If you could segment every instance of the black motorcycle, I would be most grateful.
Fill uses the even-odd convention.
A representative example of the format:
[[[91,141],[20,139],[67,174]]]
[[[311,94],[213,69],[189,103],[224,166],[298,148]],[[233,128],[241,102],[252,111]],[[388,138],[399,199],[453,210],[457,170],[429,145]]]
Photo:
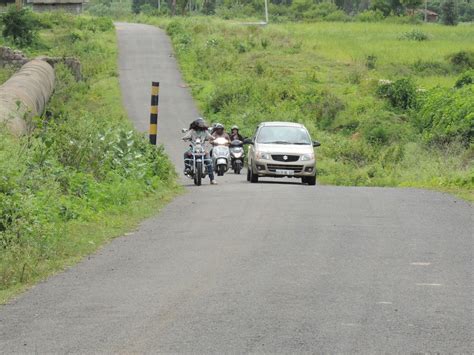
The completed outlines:
[[[235,174],[240,174],[241,171],[243,166],[244,160],[244,153],[243,142],[239,140],[233,140],[230,145],[230,148],[231,166]]]

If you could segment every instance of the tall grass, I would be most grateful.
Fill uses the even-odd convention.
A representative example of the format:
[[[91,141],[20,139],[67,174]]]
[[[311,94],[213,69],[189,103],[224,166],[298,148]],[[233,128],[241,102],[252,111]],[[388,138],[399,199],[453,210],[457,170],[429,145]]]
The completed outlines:
[[[322,141],[322,147],[317,151],[319,158],[319,178],[323,183],[357,185],[402,186],[420,186],[440,189],[455,188],[466,193],[472,192],[473,182],[472,135],[469,131],[469,111],[474,111],[474,101],[469,100],[469,88],[463,88],[457,96],[451,93],[453,85],[460,74],[469,67],[455,65],[450,56],[461,51],[474,52],[474,29],[471,25],[452,28],[435,25],[420,26],[382,23],[336,23],[324,22],[308,24],[296,23],[273,24],[265,27],[245,26],[234,22],[205,18],[194,18],[170,20],[142,18],[143,21],[161,25],[171,35],[180,65],[200,107],[210,121],[241,125],[245,135],[250,136],[258,122],[269,120],[288,120],[304,123],[310,130],[314,138]],[[448,107],[435,118],[447,123],[450,110],[464,123],[464,143],[456,142],[456,137],[444,137],[449,127],[430,122],[431,127],[436,126],[444,144],[436,144],[426,139],[419,106],[423,104],[423,113],[437,108],[425,106],[436,101],[422,98],[432,96],[432,90],[445,90],[446,97],[465,97],[464,108]],[[412,85],[412,102],[407,106],[393,107],[399,98],[390,101],[378,95],[378,80],[397,80],[402,78],[392,95],[403,95],[404,85]],[[426,38],[422,42],[405,35],[415,29],[417,34],[414,38]],[[454,99],[445,103],[453,104]]]

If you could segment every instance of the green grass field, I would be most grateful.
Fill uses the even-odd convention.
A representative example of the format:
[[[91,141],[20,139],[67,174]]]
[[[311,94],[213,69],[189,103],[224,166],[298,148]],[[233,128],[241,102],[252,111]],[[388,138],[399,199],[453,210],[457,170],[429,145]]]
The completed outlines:
[[[471,85],[459,91],[451,89],[460,75],[474,64],[453,64],[452,55],[463,51],[471,55],[474,51],[474,26],[408,25],[381,23],[351,23],[333,22],[272,24],[265,27],[242,25],[235,21],[205,18],[190,18],[173,20],[141,17],[141,21],[164,27],[172,37],[178,60],[202,112],[209,121],[240,125],[246,135],[251,135],[258,122],[269,120],[286,120],[302,122],[309,128],[314,138],[323,142],[319,150],[319,182],[331,184],[424,187],[454,192],[471,200],[474,183],[472,137],[468,126],[473,126],[474,102]],[[461,130],[435,142],[426,140],[429,129],[421,127],[427,113],[438,111],[438,103],[427,109],[433,90],[445,90],[447,95],[459,95],[463,106],[461,110],[447,105],[445,111],[457,112],[456,120],[463,121],[465,140],[461,142]],[[377,93],[379,80],[394,81],[405,78],[414,83],[417,105],[409,108],[394,107]],[[404,39],[414,31],[417,35],[421,31],[428,39],[423,41]],[[445,112],[443,120],[451,115]],[[431,127],[439,127],[431,121]]]

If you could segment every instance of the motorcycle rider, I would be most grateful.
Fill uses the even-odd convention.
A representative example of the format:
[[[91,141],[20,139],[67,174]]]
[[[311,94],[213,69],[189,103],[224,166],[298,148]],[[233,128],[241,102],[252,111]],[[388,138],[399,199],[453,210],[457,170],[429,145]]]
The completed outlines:
[[[227,146],[228,145],[229,145],[231,141],[229,136],[225,131],[224,125],[223,125],[219,123],[215,123],[217,124],[213,124],[212,135],[213,139],[221,138],[222,137],[228,140]],[[212,156],[213,148],[211,148],[210,153],[211,158]]]
[[[230,142],[231,140],[228,134],[225,132],[224,125],[223,125],[219,123],[215,125],[213,134],[211,135],[215,138],[214,139],[220,138],[222,137],[226,139]]]
[[[244,139],[239,133],[239,127],[237,125],[233,125],[235,126],[232,126],[230,136],[230,140],[232,141],[236,140],[243,141]]]
[[[212,142],[215,138],[209,133],[207,125],[203,118],[200,117],[191,123],[188,131],[182,139],[185,141],[194,141],[198,138],[200,138],[202,142],[208,141]],[[210,179],[210,183],[213,185],[218,184],[215,180],[212,166],[208,151],[206,151],[205,161],[208,174]],[[190,150],[189,148],[184,154],[185,168],[185,175],[189,175],[190,168],[189,164],[186,163],[186,159],[189,158]]]

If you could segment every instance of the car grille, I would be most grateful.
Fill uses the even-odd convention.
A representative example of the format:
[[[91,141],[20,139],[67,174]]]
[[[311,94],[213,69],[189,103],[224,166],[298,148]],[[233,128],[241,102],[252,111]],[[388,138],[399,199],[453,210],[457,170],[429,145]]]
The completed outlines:
[[[267,164],[267,169],[272,172],[274,172],[277,170],[291,170],[297,173],[301,172],[303,170],[303,166],[301,165],[289,165],[271,164]]]
[[[272,159],[276,161],[287,162],[294,162],[298,160],[299,159],[299,155],[276,155],[272,155]],[[287,158],[285,161],[284,157],[286,156]]]

